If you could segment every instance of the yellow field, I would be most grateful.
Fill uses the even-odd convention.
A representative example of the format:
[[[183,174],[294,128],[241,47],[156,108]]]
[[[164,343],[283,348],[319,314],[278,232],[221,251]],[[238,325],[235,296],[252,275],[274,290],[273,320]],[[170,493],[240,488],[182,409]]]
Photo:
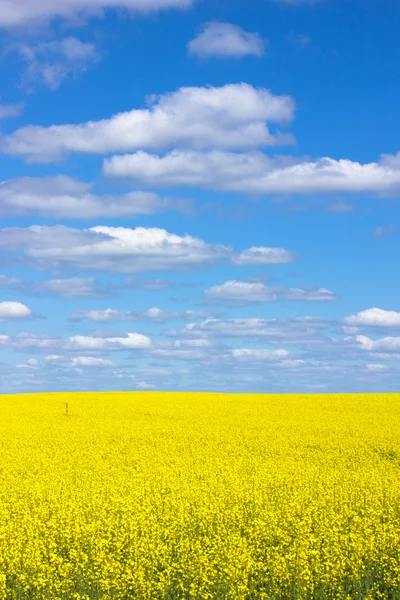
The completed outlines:
[[[149,393],[0,395],[0,599],[176,599],[323,599],[400,598],[400,394],[287,396]],[[65,402],[69,403],[69,415],[65,415]]]

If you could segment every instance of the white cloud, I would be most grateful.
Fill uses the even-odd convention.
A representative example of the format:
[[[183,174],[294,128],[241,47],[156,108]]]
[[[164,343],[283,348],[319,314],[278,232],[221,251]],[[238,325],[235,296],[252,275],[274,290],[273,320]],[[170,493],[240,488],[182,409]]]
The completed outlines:
[[[400,312],[390,311],[385,310],[374,307],[360,312],[355,315],[348,316],[344,320],[344,322],[353,326],[368,327],[400,327]]]
[[[111,217],[122,217],[151,214],[165,210],[178,210],[184,212],[190,212],[192,205],[192,201],[184,199],[171,197],[161,197],[155,193],[140,191],[134,191],[123,194],[109,195],[96,195],[91,191],[92,185],[67,176],[60,175],[40,178],[23,177],[0,182],[0,207],[2,214],[19,215],[33,214],[42,216],[48,219],[87,219]]]
[[[19,44],[13,47],[26,64],[26,68],[22,80],[23,84],[27,86],[33,86],[37,84],[43,84],[51,90],[55,90],[59,87],[63,80],[71,76],[76,77],[80,74],[84,73],[90,65],[100,60],[100,55],[93,43],[89,42],[83,42],[76,38],[72,37],[68,37],[61,41],[41,42],[35,45]],[[1,9],[1,0],[0,1],[0,11]]]
[[[100,297],[107,297],[111,295],[107,290],[97,286],[94,278],[85,278],[74,277],[66,279],[55,279],[19,288],[25,293],[38,294],[54,294],[66,298]]]
[[[20,115],[24,107],[20,104],[0,104],[0,120],[16,117]]]
[[[157,278],[139,278],[134,276],[132,277],[128,277],[125,282],[125,286],[150,291],[163,290],[168,289],[172,289],[175,287],[179,287],[179,284],[175,284],[174,282]]]
[[[158,150],[167,149],[173,146],[198,149],[213,148],[249,148],[293,142],[292,136],[270,132],[267,123],[285,124],[293,118],[294,102],[290,96],[276,96],[266,89],[241,83],[215,87],[186,87],[169,94],[151,97],[148,102],[149,108],[116,114],[110,119],[76,125],[29,126],[16,130],[10,135],[2,138],[0,148],[4,153],[16,156],[24,156],[33,161],[55,161],[65,153],[74,152],[101,154],[130,151],[139,149]]]
[[[400,151],[396,153],[398,154],[392,155],[386,154],[382,154],[381,160],[383,165],[390,168],[396,169],[400,169]]]
[[[7,335],[0,335],[0,346],[13,348],[18,350],[37,349],[47,349],[55,347],[60,344],[60,340],[44,335],[31,334],[23,332],[14,337],[11,337]]]
[[[100,358],[90,357],[80,356],[82,357],[72,358],[72,366],[77,367],[77,366],[82,367],[112,367],[116,364],[109,360]]]
[[[245,306],[258,303],[276,301],[282,298],[287,300],[298,301],[307,301],[328,302],[337,300],[338,296],[329,290],[322,288],[305,287],[301,288],[289,288],[277,287],[271,288],[260,282],[234,281],[230,280],[221,285],[212,287],[204,292],[205,303],[212,304],[218,304],[232,306]]]
[[[259,34],[247,32],[240,27],[234,24],[219,22],[209,22],[204,25],[203,30],[197,37],[189,42],[188,47],[190,54],[202,57],[215,57],[238,58],[245,56],[252,55],[260,56],[264,54],[264,43]]]
[[[279,367],[285,368],[288,369],[295,369],[304,367],[309,365],[311,366],[314,364],[300,359],[287,359],[279,363]]]
[[[120,311],[113,309],[110,308],[102,310],[82,310],[74,312],[71,317],[71,320],[78,321],[87,319],[96,322],[124,321],[127,320],[135,320],[136,316],[131,312],[126,312]]]
[[[232,248],[208,244],[202,240],[188,235],[180,236],[170,233],[163,229],[139,227],[135,229],[101,226],[81,230],[60,226],[49,227],[43,226],[33,226],[26,228],[0,229],[0,248],[10,254],[21,251],[26,260],[42,268],[60,267],[82,270],[92,270],[119,273],[136,273],[150,271],[204,267],[222,258],[229,257],[233,254]]]
[[[288,351],[280,349],[279,350],[259,349],[233,349],[231,352],[232,356],[236,359],[244,361],[277,361],[282,359],[286,359],[289,355]]]
[[[15,286],[21,283],[20,280],[16,279],[17,278],[9,277],[4,275],[0,275],[0,286]]]
[[[34,350],[41,351],[47,351],[51,349],[58,351],[79,352],[83,350],[95,353],[102,351],[110,352],[124,350],[143,350],[151,347],[151,339],[147,336],[137,333],[126,333],[125,335],[109,337],[98,337],[79,335],[72,336],[65,338],[53,337],[46,335],[31,334],[23,332],[13,337],[6,335],[0,335],[0,347],[7,347],[22,351],[30,351]]]
[[[259,265],[280,264],[289,263],[295,260],[296,256],[292,253],[282,248],[253,247],[248,249],[247,249],[238,255],[232,258],[232,263],[241,266]]]
[[[109,360],[101,358],[93,357],[80,356],[75,358],[66,358],[61,356],[55,355],[50,355],[46,357],[46,361],[57,366],[64,367],[68,367],[93,368],[114,367],[115,363]]]
[[[183,330],[166,332],[169,335],[173,336],[177,335],[195,337],[237,338],[262,339],[274,344],[298,344],[319,343],[325,339],[322,332],[329,327],[330,323],[321,318],[313,317],[300,317],[291,319],[263,319],[259,318],[237,319],[227,319],[209,318],[200,323],[190,323]]]
[[[388,366],[383,364],[374,363],[372,364],[368,364],[366,365],[366,369],[371,372],[382,372],[387,370],[388,368]]]
[[[28,318],[32,316],[32,311],[25,305],[19,302],[11,301],[0,302],[0,321],[12,320],[17,319],[23,319]]]
[[[364,350],[372,352],[381,352],[385,353],[400,352],[400,337],[386,337],[374,340],[366,336],[360,335],[356,337],[356,341],[360,344],[360,347]]]
[[[191,320],[201,318],[205,318],[207,315],[206,311],[194,311],[190,310],[182,311],[165,311],[157,307],[153,307],[142,312],[120,311],[110,308],[103,310],[83,310],[74,312],[70,319],[74,321],[79,321],[87,319],[96,322],[126,321],[135,320],[149,320],[154,322],[163,323],[175,319]]]
[[[165,347],[154,348],[151,352],[152,356],[162,359],[173,360],[194,360],[200,361],[209,359],[210,355],[210,348],[212,345],[208,340],[200,339],[195,339],[191,340],[177,340],[170,344],[164,344]]]
[[[191,186],[217,190],[261,194],[313,194],[335,192],[359,193],[364,192],[390,192],[400,186],[400,166],[385,159],[378,162],[362,164],[346,159],[337,160],[326,157],[313,161],[287,156],[271,158],[261,152],[253,152],[242,154],[216,150],[208,152],[187,151],[178,149],[162,156],[151,154],[141,151],[131,154],[116,156],[106,159],[103,164],[104,173],[109,176],[118,177],[130,177],[146,185],[159,186]]]
[[[269,287],[262,283],[252,283],[241,281],[230,280],[221,285],[215,286],[204,291],[204,299],[207,304],[223,305],[230,306],[246,306],[251,304],[269,302],[278,300],[276,294]]]
[[[68,338],[68,347],[71,349],[80,349],[93,350],[106,349],[110,350],[115,349],[145,349],[151,347],[151,342],[150,338],[144,335],[136,333],[127,333],[125,337],[118,337],[102,338],[78,335]]]
[[[283,292],[283,296],[288,300],[296,301],[327,302],[335,301],[339,298],[335,293],[327,289],[323,288],[301,287],[303,288],[290,288],[286,291]]]
[[[118,9],[118,8],[145,13],[171,8],[180,9],[187,8],[193,5],[193,0],[33,0],[0,0],[0,27],[11,27],[31,24],[53,19],[59,17],[70,19],[77,16],[95,14],[99,14],[103,10],[113,8]]]

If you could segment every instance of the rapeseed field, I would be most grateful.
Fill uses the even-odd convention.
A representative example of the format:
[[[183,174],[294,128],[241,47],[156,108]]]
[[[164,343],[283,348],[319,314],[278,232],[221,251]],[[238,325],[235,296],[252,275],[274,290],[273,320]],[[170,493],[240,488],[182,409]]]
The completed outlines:
[[[400,395],[244,395],[152,393],[87,393],[0,396],[0,598],[5,600],[180,599],[275,599],[400,599]]]

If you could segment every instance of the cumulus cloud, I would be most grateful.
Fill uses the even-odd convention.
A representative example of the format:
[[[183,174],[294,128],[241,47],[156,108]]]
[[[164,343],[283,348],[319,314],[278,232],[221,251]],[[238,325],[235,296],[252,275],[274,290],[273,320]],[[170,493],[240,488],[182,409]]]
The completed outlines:
[[[286,359],[289,355],[289,351],[281,349],[277,350],[263,349],[233,349],[231,352],[233,358],[244,361],[277,361],[282,359]]]
[[[400,165],[382,158],[379,162],[362,164],[346,159],[337,160],[327,157],[311,160],[286,156],[271,158],[261,152],[238,153],[219,150],[204,152],[177,149],[161,156],[141,151],[131,154],[116,156],[106,159],[103,164],[103,171],[107,176],[118,177],[131,177],[145,185],[160,186],[191,186],[224,191],[243,192],[258,194],[312,194],[336,192],[358,193],[365,192],[391,192],[400,186]]]
[[[222,87],[189,87],[181,88],[175,92],[149,98],[149,108],[120,113],[102,121],[44,127],[31,125],[17,130],[0,140],[0,148],[3,153],[27,157],[30,161],[49,162],[59,159],[64,153],[73,152],[100,154],[138,150],[163,150],[173,146],[196,149],[217,148],[238,149],[292,143],[293,137],[277,132],[271,133],[268,124],[286,124],[292,120],[294,112],[294,100],[288,96],[276,96],[266,89],[242,83],[226,85]],[[114,168],[111,163],[106,169],[111,172]]]
[[[128,333],[119,336],[103,337],[77,335],[64,338],[45,335],[32,334],[23,332],[14,337],[6,335],[0,335],[0,347],[4,347],[11,348],[22,351],[47,351],[51,349],[60,351],[77,352],[83,351],[96,353],[100,351],[107,352],[126,350],[142,350],[150,348],[152,343],[151,339],[147,336],[137,333]]]
[[[146,13],[166,9],[181,9],[191,7],[194,0],[34,0],[0,0],[0,27],[12,27],[32,24],[56,18],[65,18],[69,19],[83,15],[100,14],[103,10],[112,8],[117,9],[125,9],[136,12]]]
[[[209,304],[231,306],[235,307],[246,306],[252,304],[276,301],[278,298],[274,291],[263,283],[252,283],[241,281],[230,280],[221,285],[215,286],[204,291],[204,299],[205,303]]]
[[[400,352],[400,337],[386,337],[374,340],[366,336],[360,335],[356,337],[356,339],[362,349],[367,351],[374,352],[390,353],[395,352]]]
[[[186,213],[190,212],[192,205],[192,201],[173,197],[161,197],[155,193],[140,191],[134,191],[123,194],[107,195],[97,195],[92,192],[92,185],[67,176],[60,175],[41,178],[23,177],[0,182],[0,208],[3,215],[40,215],[48,219],[83,219],[124,217],[151,214],[161,211],[170,210],[176,210]]]
[[[210,349],[213,345],[208,340],[200,339],[195,339],[191,340],[177,340],[169,344],[162,344],[162,346],[154,348],[151,352],[152,356],[162,359],[173,360],[190,360],[199,361],[208,360],[210,357]]]
[[[231,338],[264,340],[271,344],[287,345],[292,344],[319,344],[325,341],[324,331],[332,325],[324,319],[315,317],[299,317],[291,319],[269,319],[253,318],[229,319],[209,318],[199,323],[189,323],[185,328],[178,331],[174,330],[168,331],[166,335],[177,336],[199,337]]]
[[[71,349],[78,349],[95,350],[106,349],[110,350],[115,349],[145,349],[151,347],[151,342],[150,338],[144,335],[136,333],[127,333],[125,337],[115,337],[105,338],[86,336],[81,335],[73,336],[68,338],[68,347]]]
[[[31,334],[23,332],[14,337],[10,336],[4,334],[0,335],[0,347],[11,348],[23,351],[27,350],[29,351],[33,349],[40,350],[46,350],[55,347],[61,343],[61,341],[46,335],[41,335]]]
[[[260,56],[264,54],[265,47],[263,41],[258,33],[251,33],[234,24],[219,22],[210,22],[205,24],[201,33],[194,39],[189,42],[188,49],[190,54],[199,56],[205,58],[214,57],[237,58],[250,55]]]
[[[16,117],[20,115],[23,109],[23,108],[22,104],[1,104],[0,102],[0,120]]]
[[[338,300],[338,296],[333,292],[329,290],[324,288],[303,287],[301,288],[290,288],[282,293],[287,300],[298,301],[323,302],[330,302]]]
[[[343,322],[349,325],[359,327],[394,327],[400,328],[400,312],[383,310],[375,307],[373,308],[358,312],[357,314],[348,316],[343,319]]]
[[[124,285],[126,287],[135,288],[144,290],[149,291],[153,291],[170,289],[174,289],[184,287],[196,287],[198,284],[195,282],[176,282],[168,280],[157,278],[140,278],[132,276],[127,278]]]
[[[388,366],[383,364],[375,363],[371,363],[373,364],[368,364],[366,365],[366,369],[371,372],[382,372],[387,370],[388,368]]]
[[[55,365],[59,367],[68,367],[72,368],[76,367],[83,368],[95,368],[112,367],[116,366],[115,363],[109,360],[101,358],[86,356],[81,356],[73,358],[69,358],[56,355],[48,355],[45,360],[50,364]]]
[[[0,286],[16,286],[20,284],[21,283],[19,279],[11,277],[6,276],[4,275],[0,275]]]
[[[11,320],[24,319],[32,317],[32,311],[25,305],[19,302],[11,301],[0,302],[0,321],[6,321]]]
[[[295,260],[297,256],[285,249],[281,248],[256,247],[252,247],[233,257],[232,260],[233,264],[240,266],[250,266],[255,265],[257,266],[273,264],[282,264],[289,263]]]
[[[203,267],[223,258],[230,257],[234,252],[228,247],[208,244],[202,240],[188,235],[180,236],[170,233],[163,229],[139,227],[135,229],[116,227],[99,226],[81,230],[60,226],[49,227],[43,226],[32,226],[27,228],[0,229],[0,249],[12,256],[17,252],[22,252],[24,259],[41,268],[60,267],[82,270],[90,270],[119,273],[135,273],[173,269]]]
[[[13,48],[19,55],[26,65],[22,80],[23,85],[31,87],[37,84],[43,84],[51,90],[55,90],[59,87],[63,80],[71,76],[76,77],[85,72],[90,65],[100,61],[100,55],[93,43],[89,42],[83,42],[76,38],[72,37],[68,37],[63,40],[48,42],[41,42],[35,45],[19,44],[13,47]],[[0,1],[0,12],[1,10],[1,0]]]
[[[89,320],[95,322],[128,321],[133,320],[147,320],[160,323],[164,323],[170,320],[181,319],[186,321],[204,318],[208,316],[206,311],[195,311],[191,310],[181,311],[166,311],[157,307],[153,307],[141,312],[123,311],[109,308],[102,310],[82,310],[74,312],[71,317],[71,320],[76,321]]]
[[[304,288],[291,288],[277,287],[271,288],[260,282],[252,282],[238,281],[230,280],[221,285],[212,287],[204,292],[205,303],[212,304],[218,304],[230,306],[246,306],[252,304],[275,301],[282,299],[295,301],[322,302],[328,302],[337,300],[338,296],[331,291],[324,288],[302,287]]]
[[[120,311],[113,309],[109,308],[102,310],[82,310],[74,312],[71,317],[71,320],[75,321],[90,320],[94,322],[124,321],[127,320],[137,320],[135,313],[127,311]]]
[[[65,279],[58,279],[50,280],[36,284],[26,285],[21,287],[20,290],[25,293],[36,294],[52,294],[66,298],[72,298],[95,297],[99,298],[108,297],[112,295],[106,288],[99,286],[94,278],[88,278],[73,277]]]

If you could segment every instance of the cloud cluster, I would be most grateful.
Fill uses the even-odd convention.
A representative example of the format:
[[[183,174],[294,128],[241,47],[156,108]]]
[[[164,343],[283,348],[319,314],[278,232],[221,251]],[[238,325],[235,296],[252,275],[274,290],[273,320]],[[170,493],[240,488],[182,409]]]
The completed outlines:
[[[107,288],[97,284],[95,278],[88,278],[72,277],[70,278],[49,280],[34,284],[24,284],[19,287],[20,291],[24,293],[43,295],[54,295],[66,298],[100,298],[109,297],[113,295]]]
[[[315,317],[299,317],[291,319],[275,319],[247,318],[231,319],[209,318],[199,323],[189,323],[184,329],[167,331],[166,335],[175,336],[202,338],[208,338],[262,340],[275,345],[321,344],[324,339],[324,332],[333,325],[324,319]]]
[[[362,164],[346,159],[337,160],[327,157],[321,158],[314,161],[290,156],[280,156],[272,158],[261,152],[240,153],[217,150],[206,152],[176,149],[162,156],[141,151],[131,154],[113,156],[105,160],[103,168],[105,175],[112,177],[130,177],[144,185],[185,187],[192,186],[223,191],[244,192],[255,194],[313,194],[337,192],[359,193],[366,192],[384,192],[389,193],[400,187],[400,161],[390,161],[391,157],[385,156],[378,162]]]
[[[163,388],[168,377],[168,388],[187,389],[188,382],[198,390],[267,391],[291,391],[293,387],[291,376],[295,377],[295,389],[307,391],[325,390],[342,391],[365,389],[379,390],[383,384],[388,389],[396,389],[399,371],[400,337],[388,337],[373,339],[367,336],[343,337],[340,327],[341,322],[331,322],[315,317],[303,317],[292,319],[231,319],[209,318],[198,323],[190,322],[182,330],[166,332],[155,341],[138,333],[113,334],[105,332],[97,332],[90,335],[76,335],[64,338],[24,333],[13,337],[0,334],[0,347],[32,353],[43,353],[45,358],[40,361],[30,358],[26,363],[13,366],[0,365],[3,386],[20,382],[23,386],[46,385],[51,389],[58,386],[74,386],[78,389],[130,389],[134,386],[149,389]],[[83,316],[99,321],[113,319],[116,314],[109,311],[92,311]],[[119,352],[126,352],[123,363],[119,364],[103,357],[112,351],[117,358]],[[74,369],[73,383],[66,373],[65,369]],[[96,369],[96,379],[89,374]],[[176,362],[184,364],[177,369]],[[289,375],[281,377],[283,371]]]
[[[233,256],[233,250],[228,247],[208,244],[202,240],[188,235],[180,236],[170,233],[163,229],[139,227],[135,229],[116,227],[99,226],[88,229],[75,229],[62,226],[47,227],[43,226],[32,226],[27,228],[13,228],[0,230],[0,249],[10,255],[21,252],[26,260],[42,268],[68,268],[80,270],[90,270],[119,273],[135,273],[164,270],[203,267],[212,263],[219,259]]]
[[[251,33],[234,24],[219,22],[209,22],[204,25],[201,33],[195,38],[189,42],[188,46],[189,54],[199,56],[203,58],[217,57],[232,58],[239,58],[244,56],[253,55],[260,56],[264,54],[265,44],[258,33]]]
[[[67,176],[59,175],[41,178],[23,177],[0,182],[0,208],[3,215],[40,215],[48,219],[86,219],[101,218],[134,217],[138,215],[146,215],[168,210],[176,210],[186,213],[190,212],[192,207],[192,200],[170,197],[161,197],[155,193],[140,191],[134,191],[123,194],[109,195],[97,195],[92,192],[92,185]]]
[[[73,152],[93,154],[103,154],[136,150],[163,150],[174,146],[193,149],[218,148],[250,148],[292,142],[292,137],[278,132],[272,134],[267,124],[287,124],[294,116],[294,102],[290,96],[276,96],[268,90],[242,83],[226,85],[222,87],[184,87],[172,93],[148,98],[149,108],[120,113],[109,119],[75,125],[30,126],[19,129],[0,140],[0,150],[8,155],[25,157],[32,161],[47,162],[58,160],[64,153]]]
[[[400,353],[400,337],[390,337],[390,336],[378,339],[375,340],[363,335],[358,335],[356,339],[362,349],[370,352],[393,353]]]
[[[205,304],[222,305],[236,307],[246,306],[259,303],[272,302],[282,299],[294,301],[321,302],[328,302],[337,300],[338,296],[331,291],[324,288],[314,288],[310,287],[296,288],[270,287],[260,282],[251,282],[230,280],[221,285],[215,286],[206,290],[204,294]]]
[[[65,368],[93,368],[116,367],[115,363],[109,360],[101,358],[88,356],[82,356],[71,358],[61,356],[57,355],[48,355],[46,358],[47,363],[58,367]]]
[[[26,65],[22,80],[23,85],[31,87],[41,83],[50,89],[55,90],[59,87],[63,80],[71,76],[76,77],[80,74],[84,73],[90,65],[100,60],[100,55],[93,43],[89,42],[83,42],[74,37],[69,37],[59,41],[45,42],[40,42],[35,45],[21,44],[14,46],[15,50]]]
[[[56,349],[71,352],[77,352],[84,351],[96,353],[100,351],[139,350],[149,349],[152,343],[151,339],[143,334],[130,332],[124,335],[105,337],[78,335],[72,336],[65,338],[53,337],[46,335],[39,335],[27,333],[22,333],[13,337],[4,334],[0,335],[0,348],[12,348],[21,351],[46,351],[50,349]]]
[[[43,269],[47,268],[89,270],[118,273],[136,273],[167,270],[181,270],[191,268],[204,268],[221,259],[229,259],[238,265],[247,264],[265,264],[283,262],[294,259],[293,255],[284,249],[264,248],[253,248],[236,255],[232,248],[221,245],[209,244],[202,240],[188,235],[181,236],[170,233],[163,229],[138,227],[134,229],[119,227],[98,226],[87,229],[75,229],[60,225],[51,227],[45,226],[33,226],[26,228],[10,228],[0,229],[0,250],[10,257],[22,256],[23,260]],[[51,290],[64,285],[60,279],[52,283],[40,284],[39,289],[44,286]],[[81,280],[75,279],[75,287],[84,284]],[[156,289],[161,286],[155,284]],[[94,282],[85,282],[90,285]]]
[[[78,16],[99,15],[103,10],[112,8],[121,9],[145,13],[166,9],[181,9],[191,7],[194,0],[33,0],[0,0],[0,27],[13,27],[38,23],[56,18],[64,18],[71,19]]]
[[[155,306],[144,311],[121,311],[109,308],[102,310],[82,310],[74,312],[71,317],[71,321],[77,321],[88,320],[100,323],[116,321],[126,321],[147,320],[158,323],[164,323],[170,320],[177,319],[187,321],[198,319],[203,319],[208,317],[210,313],[206,311],[195,311],[191,310],[179,311],[165,311]]]

